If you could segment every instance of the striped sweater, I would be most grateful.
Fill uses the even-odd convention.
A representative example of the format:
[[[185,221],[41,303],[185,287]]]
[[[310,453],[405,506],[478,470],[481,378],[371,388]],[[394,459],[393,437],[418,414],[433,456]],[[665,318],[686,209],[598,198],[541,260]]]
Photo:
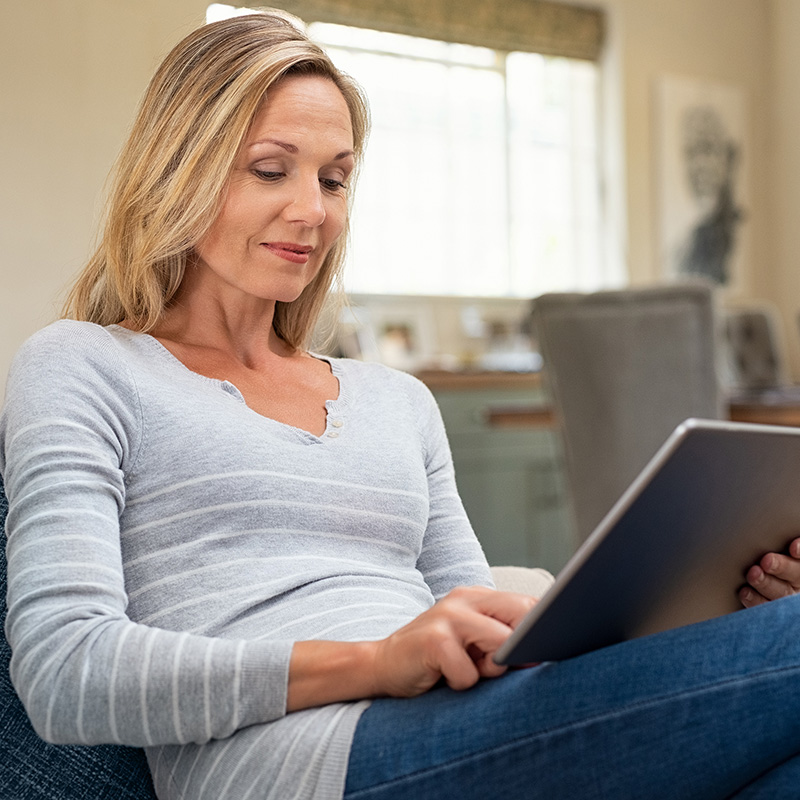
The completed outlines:
[[[8,521],[9,607],[6,629],[13,650],[12,679],[39,734],[53,742],[144,745],[160,799],[337,798],[342,794],[352,733],[367,702],[345,703],[286,714],[288,662],[294,641],[312,639],[352,641],[385,638],[458,584],[491,584],[489,570],[457,496],[450,454],[438,409],[428,390],[411,376],[378,365],[346,360],[329,361],[340,386],[338,398],[327,403],[327,429],[319,437],[252,412],[235,386],[191,372],[152,337],[118,328],[64,320],[37,333],[23,346],[12,367],[0,427],[0,468],[11,505]]]

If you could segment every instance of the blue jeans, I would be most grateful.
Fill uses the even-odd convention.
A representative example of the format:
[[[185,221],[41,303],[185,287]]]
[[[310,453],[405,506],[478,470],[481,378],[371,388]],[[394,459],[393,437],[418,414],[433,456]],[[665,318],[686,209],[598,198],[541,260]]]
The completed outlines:
[[[574,659],[511,672],[498,679],[484,681],[465,693],[442,687],[414,699],[379,699],[366,711],[358,725],[350,758],[345,796],[347,800],[485,800],[496,797],[505,800],[588,800],[595,798],[630,800],[800,797],[800,596],[741,611],[718,619],[613,646]]]

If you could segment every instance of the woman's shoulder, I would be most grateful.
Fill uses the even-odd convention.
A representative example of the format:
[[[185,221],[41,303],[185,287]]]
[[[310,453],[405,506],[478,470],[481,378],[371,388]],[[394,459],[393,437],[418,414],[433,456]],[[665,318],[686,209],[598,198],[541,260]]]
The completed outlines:
[[[383,409],[389,413],[403,412],[415,420],[415,424],[424,429],[429,421],[438,421],[440,417],[437,401],[427,385],[412,374],[377,362],[366,362],[350,359],[334,359],[331,363],[335,374],[339,372],[346,378],[346,396],[368,398],[369,405],[377,409]]]
[[[41,425],[43,430],[66,424],[97,431],[114,429],[117,441],[138,442],[141,415],[138,389],[126,359],[111,332],[101,326],[86,322],[60,320],[33,334],[18,351],[9,370],[4,403],[0,420],[0,449],[4,437],[31,424]]]
[[[90,322],[62,319],[48,325],[31,335],[18,350],[11,367],[11,376],[21,372],[27,375],[44,373],[52,377],[61,376],[65,379],[81,380],[86,378],[87,374],[100,371],[105,376],[119,372],[121,365],[117,345],[108,328]]]
[[[59,347],[65,347],[71,350],[94,346],[109,339],[108,329],[95,323],[70,319],[59,319],[33,333],[23,344],[21,349],[35,351],[40,348]]]
[[[412,374],[377,362],[362,361],[354,359],[339,358],[330,360],[334,370],[338,369],[352,378],[361,382],[405,392],[410,392],[415,395],[429,395],[430,393],[426,385]]]

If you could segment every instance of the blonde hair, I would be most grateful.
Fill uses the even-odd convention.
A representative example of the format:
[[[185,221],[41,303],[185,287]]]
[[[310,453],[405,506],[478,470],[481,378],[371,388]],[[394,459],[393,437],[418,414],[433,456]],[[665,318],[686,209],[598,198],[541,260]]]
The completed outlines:
[[[237,153],[269,88],[289,74],[319,75],[331,79],[341,92],[350,110],[357,166],[362,157],[369,126],[367,102],[356,82],[335,67],[325,52],[310,40],[291,16],[271,10],[209,24],[191,33],[169,53],[151,80],[126,144],[117,161],[100,244],[73,287],[65,306],[64,315],[105,325],[127,320],[143,333],[153,329],[177,292],[193,249],[216,218]],[[329,251],[318,273],[296,301],[277,304],[272,327],[294,349],[307,343],[327,296],[342,271],[348,236],[347,229]]]

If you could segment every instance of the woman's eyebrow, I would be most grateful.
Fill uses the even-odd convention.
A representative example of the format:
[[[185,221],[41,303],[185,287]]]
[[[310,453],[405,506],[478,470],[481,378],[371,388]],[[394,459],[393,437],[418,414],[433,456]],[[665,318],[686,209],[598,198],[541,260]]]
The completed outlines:
[[[290,153],[297,154],[299,151],[298,147],[292,144],[273,139],[263,139],[252,143],[247,147],[251,148],[266,144],[272,144],[280,147]]]
[[[272,139],[262,139],[248,145],[248,149],[256,147],[265,144],[273,144],[283,149],[292,154],[296,154],[300,151],[296,145],[278,140]],[[354,150],[346,150],[337,154],[332,160],[336,161],[351,157],[355,155]]]

